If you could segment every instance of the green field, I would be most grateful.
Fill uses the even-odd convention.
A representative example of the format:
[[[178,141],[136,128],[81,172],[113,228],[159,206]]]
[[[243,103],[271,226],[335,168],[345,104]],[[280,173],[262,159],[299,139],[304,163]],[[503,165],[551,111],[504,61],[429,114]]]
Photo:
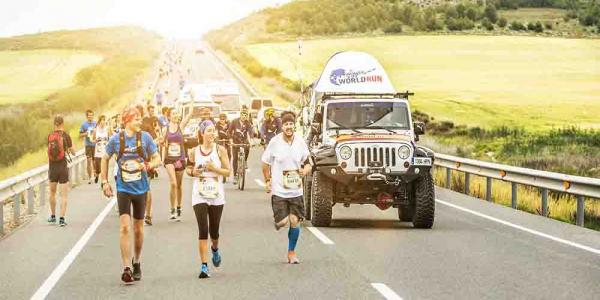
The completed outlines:
[[[23,51],[0,51],[0,105],[23,103],[39,101],[56,91],[73,85],[73,78],[78,71],[83,68],[88,66],[100,63],[104,57],[91,52],[67,50],[25,50]]]
[[[353,50],[369,52],[377,58],[386,69],[397,90],[410,90],[416,93],[412,101],[413,107],[433,115],[438,120],[450,120],[460,124],[485,127],[504,126],[522,126],[528,130],[535,131],[570,125],[600,129],[600,40],[502,36],[388,36],[384,37],[318,40],[303,41],[303,58],[297,58],[297,42],[256,44],[245,46],[264,66],[280,69],[287,78],[298,79],[298,66],[302,71],[304,81],[310,81],[316,79],[330,56],[338,51]]]

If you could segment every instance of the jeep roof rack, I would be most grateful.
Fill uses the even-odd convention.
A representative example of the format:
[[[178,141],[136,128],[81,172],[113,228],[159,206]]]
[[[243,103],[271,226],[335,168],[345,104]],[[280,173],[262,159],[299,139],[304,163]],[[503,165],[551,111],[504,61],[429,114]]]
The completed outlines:
[[[414,94],[413,92],[405,91],[406,92],[388,93],[369,93],[365,94],[349,93],[326,93],[322,96],[322,100],[332,99],[336,99],[341,97],[364,98],[372,98],[377,97],[381,99],[387,99],[400,98],[408,100],[408,96],[413,96]]]

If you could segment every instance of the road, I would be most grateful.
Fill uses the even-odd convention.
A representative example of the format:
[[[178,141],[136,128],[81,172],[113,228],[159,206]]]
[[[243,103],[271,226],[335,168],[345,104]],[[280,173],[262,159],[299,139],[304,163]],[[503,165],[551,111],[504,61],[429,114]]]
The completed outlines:
[[[410,299],[597,299],[600,291],[597,281],[600,276],[600,236],[597,232],[493,204],[440,188],[436,189],[436,222],[432,230],[414,229],[409,223],[398,223],[396,210],[381,211],[373,206],[334,207],[334,220],[331,227],[309,230],[310,222],[304,222],[298,248],[301,265],[286,265],[287,231],[274,231],[269,197],[262,188],[259,160],[260,150],[255,147],[250,154],[249,175],[246,191],[238,191],[228,182],[226,193],[227,202],[221,227],[221,245],[223,264],[219,270],[211,269],[213,278],[205,280],[198,279],[200,261],[197,252],[197,228],[190,202],[191,178],[184,178],[183,221],[174,223],[168,221],[168,182],[164,169],[152,184],[154,203],[154,226],[145,226],[146,239],[142,258],[143,280],[129,287],[120,284],[121,269],[118,242],[118,216],[112,204],[102,197],[98,185],[82,185],[71,191],[67,228],[46,225],[44,213],[38,215],[31,223],[0,242],[0,299],[21,299],[31,297],[49,277],[57,282],[47,290],[49,299],[161,299],[379,299],[396,296]],[[211,55],[194,55],[188,44],[185,61],[193,65],[192,78],[197,80],[232,76]],[[97,227],[77,254],[70,251],[97,218]],[[73,260],[64,273],[52,273],[60,263]],[[164,88],[175,89],[174,85],[165,81],[160,83]],[[98,217],[104,209],[108,212],[105,218]]]

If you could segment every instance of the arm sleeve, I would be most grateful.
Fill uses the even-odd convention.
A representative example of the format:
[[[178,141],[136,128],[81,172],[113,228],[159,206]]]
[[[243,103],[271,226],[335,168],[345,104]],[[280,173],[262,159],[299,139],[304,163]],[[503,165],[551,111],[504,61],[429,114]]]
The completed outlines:
[[[263,153],[261,158],[262,162],[266,164],[271,165],[273,164],[274,157],[273,156],[273,148],[274,143],[272,141],[267,147]]]

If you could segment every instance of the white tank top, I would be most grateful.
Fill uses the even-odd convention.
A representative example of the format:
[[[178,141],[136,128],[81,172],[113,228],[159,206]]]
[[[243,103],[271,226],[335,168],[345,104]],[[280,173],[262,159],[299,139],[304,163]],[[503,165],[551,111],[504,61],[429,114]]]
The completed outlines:
[[[103,157],[103,156],[105,152],[105,148],[108,142],[108,128],[109,127],[105,126],[103,128],[97,127],[96,128],[96,139],[95,152],[94,157],[99,158]]]
[[[192,195],[192,205],[203,203],[206,203],[213,206],[225,204],[223,177],[214,172],[202,172],[203,177],[199,178],[193,177],[194,181]],[[208,162],[212,162],[216,167],[220,168],[222,167],[218,152],[217,145],[215,144],[210,152],[205,155],[201,152],[201,144],[194,148],[195,160],[195,169],[202,165],[206,165]]]

